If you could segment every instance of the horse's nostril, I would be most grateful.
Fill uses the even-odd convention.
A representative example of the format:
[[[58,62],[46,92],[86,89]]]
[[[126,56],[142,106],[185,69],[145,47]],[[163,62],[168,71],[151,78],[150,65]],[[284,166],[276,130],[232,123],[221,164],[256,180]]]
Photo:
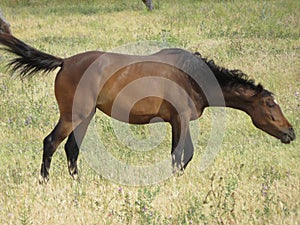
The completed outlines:
[[[293,128],[291,126],[289,129],[289,135],[292,139],[293,141],[296,137],[296,136]]]

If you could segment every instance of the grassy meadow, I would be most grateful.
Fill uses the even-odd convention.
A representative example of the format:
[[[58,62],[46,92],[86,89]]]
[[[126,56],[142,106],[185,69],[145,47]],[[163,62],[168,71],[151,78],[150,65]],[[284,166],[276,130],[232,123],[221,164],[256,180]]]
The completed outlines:
[[[0,51],[0,224],[194,224],[300,224],[300,146],[299,138],[287,145],[255,128],[246,114],[236,110],[226,109],[227,116],[226,131],[218,154],[206,170],[200,171],[199,166],[210,136],[211,126],[211,109],[206,110],[204,114],[195,124],[199,126],[198,139],[194,141],[195,156],[182,176],[170,178],[157,184],[146,186],[123,185],[105,178],[93,169],[83,155],[79,155],[79,180],[74,182],[68,173],[65,154],[62,143],[53,157],[50,173],[50,182],[46,185],[40,185],[38,179],[42,154],[42,139],[54,128],[59,115],[53,90],[55,72],[21,81],[5,69],[5,65],[12,56]],[[199,51],[204,56],[229,69],[240,69],[274,93],[286,117],[294,127],[298,137],[300,130],[300,2],[291,0],[256,1],[186,0],[154,0],[154,11],[148,12],[140,0],[131,1],[119,0],[65,0],[1,0],[0,7],[8,21],[15,36],[38,49],[57,56],[65,57],[89,50],[112,51],[130,43],[155,41],[167,46],[178,47],[193,51]],[[157,148],[150,151],[131,151],[118,142],[111,127],[110,119],[97,111],[96,119],[102,138],[108,151],[121,161],[138,165],[147,165],[170,157],[170,128],[166,127],[167,137]],[[148,127],[131,126],[131,130],[137,138],[147,137]]]

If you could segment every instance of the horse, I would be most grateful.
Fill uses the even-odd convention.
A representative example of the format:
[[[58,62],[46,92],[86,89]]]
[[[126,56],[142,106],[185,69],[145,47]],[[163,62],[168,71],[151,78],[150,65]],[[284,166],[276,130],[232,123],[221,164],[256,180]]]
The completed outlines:
[[[0,11],[0,33],[5,32],[3,33],[11,34],[10,25],[6,20],[3,14],[2,13],[1,9]]]
[[[148,11],[152,11],[153,9],[153,5],[152,0],[142,0],[146,7],[147,7]]]
[[[285,117],[273,94],[261,85],[256,83],[240,70],[230,70],[217,65],[213,61],[203,57],[198,52],[194,53],[178,48],[163,49],[153,54],[141,56],[98,51],[90,51],[81,53],[65,58],[54,56],[38,50],[23,42],[10,34],[0,33],[0,42],[7,51],[16,55],[7,65],[12,72],[17,72],[21,79],[32,77],[40,72],[47,73],[59,68],[55,81],[55,95],[59,109],[60,116],[56,126],[43,141],[43,151],[41,168],[40,172],[41,182],[47,182],[49,178],[49,171],[52,157],[60,143],[67,138],[65,145],[69,174],[74,178],[78,176],[77,160],[81,144],[89,124],[97,109],[117,120],[132,124],[147,124],[151,122],[163,122],[171,124],[172,141],[170,162],[175,171],[184,171],[194,155],[194,149],[190,133],[189,122],[198,119],[207,107],[214,106],[234,108],[245,112],[250,116],[254,125],[265,132],[287,144],[294,140],[296,136],[292,126]]]

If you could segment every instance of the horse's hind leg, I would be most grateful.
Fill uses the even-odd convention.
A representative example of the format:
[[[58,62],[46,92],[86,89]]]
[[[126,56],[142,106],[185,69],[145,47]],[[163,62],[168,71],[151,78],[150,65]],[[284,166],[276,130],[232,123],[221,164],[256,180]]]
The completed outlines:
[[[49,178],[49,173],[52,157],[54,153],[59,145],[70,133],[73,129],[73,125],[72,121],[66,121],[62,119],[60,119],[56,126],[50,134],[44,139],[43,144],[43,155],[41,169],[41,178],[40,182],[47,182]]]
[[[81,144],[86,132],[91,119],[93,116],[95,112],[93,112],[88,118],[81,122],[81,124],[76,127],[74,131],[71,132],[65,145],[65,150],[67,158],[68,165],[68,169],[71,176],[75,179],[77,178],[78,173],[77,162],[79,151]]]
[[[78,173],[77,162],[77,160],[79,152],[79,147],[77,143],[74,134],[74,130],[69,136],[67,141],[65,145],[65,150],[67,158],[69,174],[75,179]]]
[[[41,178],[40,182],[46,182],[48,181],[50,165],[51,163],[52,157],[58,146],[70,133],[73,129],[72,121],[67,121],[60,119],[56,126],[50,134],[44,139],[43,144],[43,155],[41,169]]]

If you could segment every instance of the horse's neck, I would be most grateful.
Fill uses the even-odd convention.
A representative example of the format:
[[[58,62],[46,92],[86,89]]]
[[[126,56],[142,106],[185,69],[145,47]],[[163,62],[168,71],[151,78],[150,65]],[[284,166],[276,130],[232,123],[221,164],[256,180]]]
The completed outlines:
[[[242,88],[234,89],[224,88],[226,89],[222,89],[223,91],[224,100],[226,105],[226,107],[228,107],[241,110],[247,113],[248,113],[249,109],[251,106],[251,96],[253,96],[255,94],[253,90],[246,89]]]
[[[210,87],[205,90],[198,88],[194,89],[193,95],[191,96],[194,100],[195,105],[197,109],[199,116],[202,114],[203,110],[207,107],[227,107],[236,109],[241,110],[248,113],[251,108],[250,96],[254,96],[252,92],[247,90],[226,88],[221,87],[221,89],[218,87]]]

